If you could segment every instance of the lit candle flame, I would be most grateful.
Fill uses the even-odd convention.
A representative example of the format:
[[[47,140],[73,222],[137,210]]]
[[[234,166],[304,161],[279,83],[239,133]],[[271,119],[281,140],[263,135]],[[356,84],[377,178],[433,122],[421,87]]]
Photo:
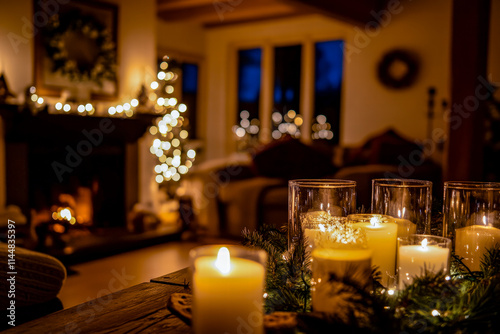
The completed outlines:
[[[486,227],[487,224],[486,217],[487,216],[483,215],[483,218],[482,221],[483,219],[483,223]]]
[[[215,264],[216,268],[223,274],[228,274],[230,270],[230,254],[228,248],[222,246],[219,250]]]
[[[428,242],[426,238],[424,238],[421,243],[423,249],[427,249],[427,246]]]
[[[401,210],[398,209],[398,218],[401,218]]]
[[[378,227],[380,222],[380,221],[379,217],[372,217],[370,220],[370,224],[374,227]]]

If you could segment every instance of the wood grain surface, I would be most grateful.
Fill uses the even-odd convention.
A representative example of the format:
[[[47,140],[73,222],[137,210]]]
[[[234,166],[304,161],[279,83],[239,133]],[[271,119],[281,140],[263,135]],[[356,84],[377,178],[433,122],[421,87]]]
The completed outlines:
[[[152,283],[167,284],[184,286],[186,285],[190,285],[190,278],[189,271],[188,267],[183,269],[179,270],[166,275],[151,279],[150,282]]]
[[[69,333],[155,333],[165,332],[172,333],[186,333],[190,332],[190,327],[167,309],[167,303],[169,296],[173,293],[189,293],[190,290],[175,284],[144,283],[116,292],[74,307],[51,314],[5,331],[5,333],[52,333],[56,334]]]

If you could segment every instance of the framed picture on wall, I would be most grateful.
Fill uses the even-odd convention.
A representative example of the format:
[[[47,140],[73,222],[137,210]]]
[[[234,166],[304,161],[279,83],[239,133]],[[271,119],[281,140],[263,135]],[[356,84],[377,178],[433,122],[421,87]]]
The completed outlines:
[[[112,4],[89,1],[81,1],[73,0],[55,7],[53,1],[34,0],[34,23],[38,30],[35,36],[35,84],[38,94],[49,96],[60,96],[64,94],[77,101],[92,100],[111,100],[116,98],[118,92],[117,43],[118,7]]]

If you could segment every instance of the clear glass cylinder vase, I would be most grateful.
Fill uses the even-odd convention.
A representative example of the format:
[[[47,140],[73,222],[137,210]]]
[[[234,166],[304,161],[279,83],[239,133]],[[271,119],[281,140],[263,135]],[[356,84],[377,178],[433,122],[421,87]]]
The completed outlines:
[[[426,272],[431,273],[436,273],[442,270],[445,274],[449,272],[449,267],[451,251],[451,239],[442,237],[430,235],[415,234],[405,238],[398,238],[397,268],[399,279],[399,288],[402,289],[413,282],[414,278],[425,274]]]
[[[450,181],[444,183],[443,222],[443,235],[453,240],[453,245],[455,254],[463,259],[464,264],[472,271],[476,271],[480,270],[481,261],[486,251],[497,244],[500,244],[500,183],[480,182],[462,182]]]
[[[304,179],[289,181],[288,208],[288,244],[290,249],[294,243],[304,232],[305,228],[315,229],[320,224],[327,224],[336,219],[333,217],[347,217],[348,215],[356,212],[356,182],[348,180],[324,179]]]
[[[432,182],[423,180],[405,179],[374,179],[372,182],[372,194],[371,209],[372,213],[388,215],[398,219],[403,219],[416,225],[416,233],[421,234],[430,234],[431,211],[432,205]]]

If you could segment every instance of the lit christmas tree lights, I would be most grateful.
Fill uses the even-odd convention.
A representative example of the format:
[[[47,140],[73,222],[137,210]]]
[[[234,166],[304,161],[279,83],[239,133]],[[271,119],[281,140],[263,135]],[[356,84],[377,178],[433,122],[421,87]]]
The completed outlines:
[[[155,178],[156,182],[160,184],[170,181],[178,182],[182,176],[186,174],[192,166],[196,156],[195,150],[187,147],[187,143],[189,135],[187,128],[190,121],[183,116],[187,109],[186,105],[178,102],[177,98],[173,97],[174,89],[173,83],[177,80],[178,75],[172,71],[168,71],[168,63],[165,59],[160,65],[160,70],[157,75],[157,81],[153,81],[150,85],[152,91],[148,96],[150,101],[155,101],[154,110],[161,116],[156,119],[154,125],[150,127],[149,132],[155,137],[150,148],[150,152],[158,158],[158,164],[153,168],[156,174]]]

